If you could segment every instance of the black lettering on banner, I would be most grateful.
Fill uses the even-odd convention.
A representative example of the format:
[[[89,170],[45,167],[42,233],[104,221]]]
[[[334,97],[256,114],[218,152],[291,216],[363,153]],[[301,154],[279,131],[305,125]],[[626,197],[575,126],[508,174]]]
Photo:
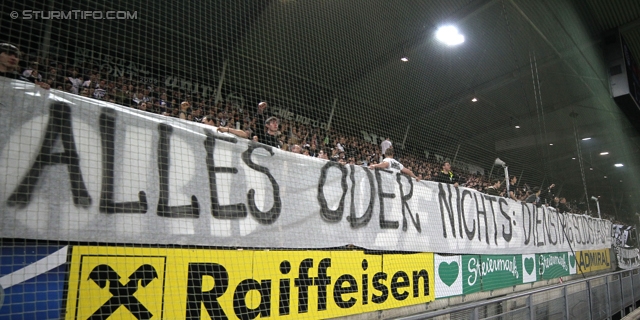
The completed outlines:
[[[576,235],[576,242],[580,244],[586,244],[585,242],[585,238],[583,226],[581,223],[582,220],[579,216],[573,215],[574,227]]]
[[[374,179],[373,175],[370,170],[362,170],[365,172],[368,179],[370,188],[369,196],[369,203],[367,208],[364,214],[360,217],[356,217],[355,206],[355,179],[354,175],[355,167],[354,165],[350,165],[351,172],[350,173],[350,179],[352,184],[351,195],[351,203],[350,214],[347,218],[352,228],[357,228],[365,226],[368,224],[372,217],[373,208],[375,203],[375,192]]]
[[[264,212],[259,210],[255,201],[255,189],[250,189],[247,194],[249,209],[251,214],[259,223],[267,225],[274,223],[278,218],[282,209],[282,205],[278,183],[270,172],[268,168],[258,165],[251,160],[251,156],[254,150],[260,148],[266,150],[272,157],[274,154],[272,147],[262,144],[250,141],[247,150],[242,153],[242,159],[244,163],[252,169],[265,174],[268,178],[272,186],[273,192],[273,207],[268,211]]]
[[[575,223],[575,218],[574,216],[567,213],[566,216],[566,217],[568,220],[567,224],[569,225],[569,229],[571,230],[571,233],[569,233],[571,236],[571,242],[573,243],[577,243],[577,241],[578,235],[576,234]]]
[[[327,274],[327,270],[331,265],[331,258],[323,258],[318,265],[318,277],[313,279],[313,284],[318,287],[318,302],[317,309],[320,311],[327,309],[327,286],[331,284],[331,278]]]
[[[474,198],[476,206],[476,210],[478,214],[478,225],[479,231],[480,233],[479,216],[481,212],[485,215],[485,224],[487,224],[487,223],[486,220],[487,211],[484,199],[484,194],[474,193]],[[493,207],[491,204],[491,212],[493,217],[494,227],[494,242],[497,246],[497,228],[496,215]],[[481,202],[483,206],[482,210],[480,210],[479,205]],[[486,231],[488,237],[488,225],[487,226],[487,230]],[[478,196],[480,197],[481,201],[478,201]]]
[[[552,210],[549,210],[547,215],[549,227],[547,229],[548,240],[552,245],[556,245],[557,243],[558,238],[556,226],[553,221],[552,216],[555,215],[557,222],[557,213]],[[551,234],[551,230],[555,231],[554,232],[554,236],[552,239]]]
[[[413,297],[416,298],[419,296],[419,288],[420,290],[419,282],[422,277],[423,280],[423,294],[424,296],[428,296],[430,291],[429,290],[429,276],[427,271],[423,269],[422,268],[419,272],[417,271],[413,271]]]
[[[593,227],[593,223],[591,223],[595,220],[589,217],[586,219],[587,221],[589,232],[589,242],[590,244],[594,244],[595,242],[595,236]]]
[[[114,187],[115,143],[116,121],[117,113],[112,109],[103,108],[99,120],[99,125],[101,137],[102,155],[102,185],[99,208],[102,213],[139,213],[143,214],[147,212],[148,207],[146,195],[144,191],[139,191],[138,196],[139,201],[115,203],[114,198]]]
[[[562,219],[563,213],[562,215],[559,211],[555,210],[557,218],[556,228],[557,228],[558,239],[558,243],[560,244],[564,244],[565,240],[567,240],[564,234],[566,233],[565,228],[566,224],[565,224],[564,219]]]
[[[593,218],[589,218],[589,225],[588,225],[590,236],[590,244],[594,244],[597,243],[597,230],[598,229],[594,228],[596,223]]]
[[[586,239],[587,239],[586,243],[589,244],[593,244],[593,229],[591,226],[591,217],[584,217],[584,227],[586,235]]]
[[[23,207],[29,204],[41,174],[46,166],[60,164],[66,165],[69,175],[73,200],[74,204],[85,208],[90,207],[92,200],[84,183],[79,163],[79,156],[76,150],[72,128],[71,113],[71,109],[67,104],[60,102],[55,102],[50,105],[49,119],[44,139],[39,152],[31,168],[21,182],[14,191],[7,201],[7,206],[16,206]],[[65,151],[61,153],[51,153],[58,138],[60,138]]]
[[[301,261],[299,268],[299,277],[294,279],[294,284],[298,289],[298,313],[304,313],[308,312],[308,308],[309,304],[308,301],[309,295],[308,291],[309,287],[313,285],[313,278],[309,277],[309,269],[313,267],[313,259],[308,258]]]
[[[544,223],[543,225],[545,212],[546,211],[542,210],[542,221],[540,218],[540,208],[537,208],[533,205],[531,205],[533,209],[535,216],[535,222],[534,239],[537,239],[533,242],[539,247],[545,245],[545,236]],[[542,237],[540,237],[540,233],[538,227],[540,225],[542,225],[543,230],[542,231]]]
[[[322,167],[318,187],[318,199],[321,209],[321,217],[325,220],[331,222],[339,222],[342,218],[344,210],[344,202],[348,187],[346,179],[347,173],[347,169],[338,163],[333,161],[329,161]],[[330,210],[323,190],[327,177],[327,172],[332,166],[340,170],[342,175],[341,180],[342,195],[338,206],[336,210]]]
[[[397,289],[409,287],[410,283],[409,276],[403,271],[397,271],[393,276],[391,282],[391,291],[394,298],[399,301],[405,300],[409,296],[409,292],[405,291],[403,293],[399,293]]]
[[[271,295],[271,280],[264,280],[260,282],[253,279],[245,279],[238,284],[234,293],[233,306],[234,304],[234,311],[237,317],[241,319],[254,319],[259,316],[262,317],[270,317],[271,301],[270,297]],[[260,295],[260,304],[255,308],[249,308],[246,303],[246,295],[253,290],[258,291]]]
[[[214,157],[215,146],[216,140],[221,140],[233,143],[237,143],[237,139],[229,137],[218,136],[213,134],[208,130],[204,130],[206,137],[204,144],[206,155],[206,163],[209,179],[212,216],[219,219],[237,219],[247,217],[247,211],[244,203],[239,203],[227,205],[220,205],[217,188],[217,173],[237,174],[238,170],[233,167],[216,167]]]
[[[504,211],[503,205],[505,205],[508,210],[508,205],[507,201],[503,198],[499,198],[498,201],[501,214],[505,217],[508,221],[509,232],[507,234],[505,231],[505,227],[506,226],[502,225],[502,236],[505,241],[509,242],[512,238],[513,233],[512,226],[512,222],[511,218],[505,210]],[[491,199],[494,197],[491,197],[487,196],[487,199]],[[493,210],[493,206],[491,205],[492,210]]]
[[[462,217],[461,206],[462,206],[461,202],[460,189],[458,188],[454,188],[456,192],[456,202],[457,206],[456,207],[458,218],[458,227],[460,238],[463,239],[464,237],[462,227]]]
[[[128,310],[137,319],[151,319],[153,315],[134,295],[138,290],[138,283],[143,287],[148,286],[150,282],[158,278],[157,272],[153,266],[146,264],[141,266],[127,278],[130,280],[124,285],[120,283],[121,276],[108,265],[102,264],[93,268],[89,275],[89,279],[91,280],[103,290],[109,284],[109,291],[112,297],[108,300],[87,319],[93,320],[106,319],[122,306]]]
[[[475,233],[476,229],[475,219],[472,218],[472,223],[473,229],[469,230],[466,219],[466,215],[464,211],[464,203],[465,197],[468,195],[472,195],[470,191],[465,189],[462,193],[462,197],[460,205],[462,207],[461,210],[462,214],[461,214],[463,222],[465,233],[467,237],[467,239],[471,240],[475,237]],[[479,236],[480,239],[480,230],[478,230]],[[480,214],[478,210],[478,215]]]
[[[402,230],[407,232],[407,220],[406,218],[405,207],[411,219],[414,226],[419,233],[421,233],[421,228],[419,216],[417,211],[414,218],[409,207],[408,202],[412,197],[413,193],[413,183],[411,178],[401,173],[397,173],[397,182],[399,186],[400,192],[400,197],[402,205],[402,209],[403,221]],[[409,193],[406,196],[404,193],[403,186],[401,180],[403,176],[409,181],[410,189]]]
[[[497,239],[498,231],[496,218],[496,214],[494,209],[492,205],[491,210],[492,215],[493,219],[494,225],[493,231],[494,229],[494,242],[497,246]],[[485,195],[479,194],[479,195],[482,199],[484,196]],[[484,201],[482,201],[482,202],[484,206]]]
[[[584,238],[583,239],[583,243],[585,244],[589,244],[590,242],[590,238],[591,236],[589,227],[588,218],[584,216],[580,217],[581,224],[581,228],[583,231]]]
[[[562,215],[559,211],[555,210],[554,209],[556,216],[557,220],[556,221],[556,232],[558,236],[558,243],[563,245],[565,238],[564,234],[565,232],[562,216]]]
[[[333,295],[335,303],[341,308],[349,308],[353,306],[358,301],[353,297],[345,301],[341,295],[358,292],[358,287],[356,279],[352,275],[348,274],[342,274],[337,280],[334,287]],[[349,284],[349,286],[345,288],[344,284],[345,282]]]
[[[169,186],[170,151],[170,140],[173,129],[170,125],[162,123],[158,125],[159,134],[158,151],[159,194],[159,197],[157,211],[157,215],[165,217],[178,218],[199,218],[199,204],[195,195],[191,195],[191,204],[183,206],[170,206],[168,205],[170,197]]]
[[[478,239],[481,243],[482,240],[481,231],[481,222],[480,215],[483,215],[484,217],[485,233],[486,243],[489,244],[489,229],[486,209],[482,211],[478,210],[477,212],[478,230]],[[469,190],[464,190],[467,191]]]
[[[577,217],[574,215],[569,215],[570,219],[572,232],[574,237],[573,240],[574,242],[579,244],[580,242],[580,236],[581,238],[579,227],[577,223]]]
[[[521,204],[522,207],[523,225],[523,233],[525,238],[524,245],[528,245],[531,240],[532,229],[534,228],[532,225],[532,220],[534,219],[530,210],[528,206],[524,203]],[[527,216],[529,221],[525,221],[525,208],[527,211]],[[528,222],[529,226],[529,230],[527,230],[527,222]],[[535,244],[535,239],[534,242]]]
[[[581,225],[582,235],[583,233],[583,243],[585,244],[589,244],[590,240],[590,235],[588,223],[587,218],[583,216],[584,217],[579,217],[579,221]]]
[[[225,268],[221,265],[214,263],[189,263],[188,270],[187,295],[186,312],[185,320],[201,320],[201,307],[203,304],[210,318],[215,319],[228,319],[225,313],[217,299],[223,295],[227,289],[229,281],[229,277]],[[202,285],[204,277],[211,277],[214,281],[214,285],[212,289],[205,292]]]
[[[568,221],[568,214],[566,213],[558,213],[560,214],[558,215],[563,217],[561,223],[561,228],[563,232],[563,237],[560,238],[565,239],[566,239],[567,242],[572,243],[573,243],[573,231],[570,224],[570,221]]]
[[[578,244],[582,244],[582,240],[581,227],[580,228],[578,217],[574,216],[570,216],[573,221],[574,230],[576,237],[576,243]]]
[[[548,240],[547,240],[549,233],[549,223],[548,219],[549,219],[548,211],[547,211],[545,206],[540,206],[542,207],[537,208],[542,211],[542,217],[543,215],[542,224],[543,232],[542,236],[542,240],[543,240],[545,245],[546,245]],[[536,207],[535,205],[534,203],[534,207]]]
[[[447,184],[449,191],[448,193],[443,189],[443,182],[438,184],[439,191],[438,195],[440,207],[441,216],[441,220],[443,228],[443,237],[447,238],[447,231],[445,220],[445,216],[444,209],[446,208],[451,226],[451,230],[454,238],[456,237],[454,217],[454,214],[452,206],[451,197],[452,197],[451,188],[449,184]],[[448,200],[447,197],[447,193],[448,195]]]
[[[385,193],[383,189],[382,178],[380,172],[383,171],[387,173],[393,173],[392,171],[388,170],[375,169],[375,173],[378,186],[378,193],[380,205],[380,212],[379,216],[380,226],[381,229],[399,229],[399,222],[397,221],[385,220],[384,205],[384,198],[391,198],[391,199],[395,198],[395,194],[391,193]]]
[[[387,274],[383,272],[378,272],[373,277],[372,282],[374,289],[380,291],[381,295],[372,294],[372,302],[379,304],[385,302],[388,298],[389,292],[388,288],[381,280],[387,281]]]

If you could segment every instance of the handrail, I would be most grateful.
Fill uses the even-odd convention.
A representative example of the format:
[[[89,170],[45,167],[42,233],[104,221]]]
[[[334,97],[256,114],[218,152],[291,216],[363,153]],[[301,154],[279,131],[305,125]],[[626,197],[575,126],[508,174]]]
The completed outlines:
[[[557,284],[513,294],[487,300],[477,301],[466,304],[438,310],[424,312],[403,317],[395,318],[399,320],[418,320],[427,318],[440,316],[470,309],[504,301],[528,296],[547,291],[566,287],[572,285],[597,279],[613,275],[627,272],[631,272],[640,268],[632,269],[618,271],[590,277],[582,279],[572,280],[561,284]]]

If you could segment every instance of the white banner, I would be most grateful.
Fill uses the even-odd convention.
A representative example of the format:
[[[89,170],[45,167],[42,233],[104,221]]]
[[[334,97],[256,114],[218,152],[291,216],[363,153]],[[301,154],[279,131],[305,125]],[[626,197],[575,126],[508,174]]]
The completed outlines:
[[[0,230],[2,237],[95,242],[291,248],[326,248],[351,244],[369,249],[471,254],[543,253],[599,249],[611,247],[610,222],[589,217],[558,213],[551,209],[535,207],[445,184],[413,180],[397,172],[382,170],[373,171],[357,166],[342,166],[336,163],[286,152],[226,134],[215,133],[212,127],[147,113],[54,90],[41,90],[28,83],[1,78],[0,85],[0,167],[4,173],[0,177]]]

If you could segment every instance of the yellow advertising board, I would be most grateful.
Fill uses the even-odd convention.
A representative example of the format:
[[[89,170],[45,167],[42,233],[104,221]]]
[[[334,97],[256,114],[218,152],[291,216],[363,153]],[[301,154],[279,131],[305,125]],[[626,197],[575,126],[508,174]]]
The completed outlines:
[[[577,269],[578,273],[586,273],[603,270],[609,269],[611,268],[610,249],[600,249],[598,250],[594,250],[578,251],[576,255]]]
[[[256,318],[313,319],[337,317],[434,301],[433,257],[432,253],[375,255],[365,254],[361,251],[262,251],[77,246],[73,247],[66,304],[66,319],[251,319]]]

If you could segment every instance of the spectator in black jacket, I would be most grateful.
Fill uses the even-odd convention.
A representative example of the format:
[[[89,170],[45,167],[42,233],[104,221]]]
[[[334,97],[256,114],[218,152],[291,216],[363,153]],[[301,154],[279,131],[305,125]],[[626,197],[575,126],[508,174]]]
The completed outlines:
[[[526,198],[525,202],[534,204],[537,207],[541,207],[542,203],[542,198],[541,194],[542,192],[540,188],[538,187],[534,187],[531,194]]]
[[[282,147],[279,141],[280,132],[278,131],[280,120],[276,117],[272,116],[265,120],[265,130],[258,130],[256,133],[259,142],[274,147],[278,148],[282,148]]]
[[[434,181],[439,182],[445,183],[454,184],[454,187],[458,187],[459,185],[458,183],[460,180],[459,176],[455,174],[451,170],[451,164],[448,162],[444,162],[442,165],[442,169],[434,179]]]
[[[570,211],[569,206],[568,208],[566,198],[562,197],[560,200],[557,208],[559,213],[566,213]]]
[[[44,89],[50,89],[50,86],[46,82],[41,82],[35,77],[29,79],[18,73],[17,73],[19,65],[20,59],[20,53],[19,49],[15,46],[8,43],[0,43],[0,76],[8,77],[9,78],[32,82]]]
[[[493,196],[500,196],[501,179],[494,179],[491,186],[487,187],[486,192],[486,194]]]
[[[512,176],[510,180],[509,191],[509,195],[508,193],[507,197],[517,202],[519,201],[518,197],[517,196],[517,185],[516,187],[517,178],[516,176]]]

